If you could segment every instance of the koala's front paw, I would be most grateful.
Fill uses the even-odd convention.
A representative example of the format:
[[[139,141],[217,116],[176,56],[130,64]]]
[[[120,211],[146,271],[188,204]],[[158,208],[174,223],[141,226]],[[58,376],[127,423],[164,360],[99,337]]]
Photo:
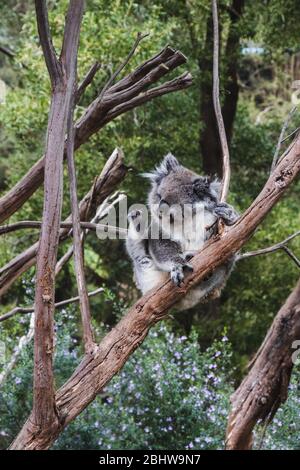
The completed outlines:
[[[215,207],[214,212],[216,216],[222,218],[226,224],[227,225],[231,225],[235,224],[239,217],[239,216],[235,209],[230,205],[226,203],[220,203]]]
[[[178,287],[180,287],[181,284],[184,280],[184,270],[190,271],[191,272],[193,271],[193,267],[189,264],[185,263],[186,264],[182,264],[176,265],[172,268],[171,273],[171,279],[174,284]]]
[[[140,232],[142,216],[143,216],[142,211],[138,210],[132,210],[132,211],[128,213],[128,220],[130,224],[132,224],[137,232]]]
[[[132,211],[128,213],[128,220],[131,221],[136,221],[136,219],[140,219],[142,216],[142,212],[139,210],[132,210]]]

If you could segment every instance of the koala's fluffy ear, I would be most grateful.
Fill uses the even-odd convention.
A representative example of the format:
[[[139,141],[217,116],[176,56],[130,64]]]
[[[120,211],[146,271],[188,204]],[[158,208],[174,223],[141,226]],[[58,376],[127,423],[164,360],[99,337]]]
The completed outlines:
[[[150,173],[143,173],[142,177],[143,176],[150,179],[153,183],[157,183],[157,184],[166,176],[172,171],[176,170],[179,166],[180,168],[180,164],[178,161],[175,156],[170,153],[168,153],[164,158],[160,165],[156,167],[154,171]]]

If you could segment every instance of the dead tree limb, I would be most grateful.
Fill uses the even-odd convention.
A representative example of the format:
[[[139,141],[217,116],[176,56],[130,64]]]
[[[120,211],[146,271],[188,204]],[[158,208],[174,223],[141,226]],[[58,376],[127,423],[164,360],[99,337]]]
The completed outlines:
[[[180,287],[174,288],[170,280],[139,299],[123,318],[105,337],[100,344],[94,356],[86,355],[72,376],[56,393],[56,403],[59,419],[56,428],[52,427],[47,432],[41,433],[32,426],[32,421],[30,416],[12,445],[10,449],[45,449],[50,447],[65,426],[69,423],[92,401],[98,393],[122,367],[129,357],[145,338],[150,328],[156,323],[165,317],[169,309],[193,287],[218,266],[222,264],[242,247],[279,199],[287,188],[300,172],[300,139],[297,140],[291,150],[280,162],[259,195],[234,226],[207,243],[203,248],[192,260],[194,270]]]
[[[92,218],[96,211],[98,206],[113,192],[126,175],[127,169],[124,163],[124,156],[122,150],[117,148],[108,159],[100,175],[95,181],[91,189],[84,197],[81,201],[79,206],[81,222]],[[31,267],[35,264],[38,245],[37,242],[13,259],[0,269],[0,298],[19,277]],[[64,222],[68,224],[66,228],[60,230],[59,239],[59,244],[68,237],[71,220],[71,214]]]
[[[100,63],[96,61],[90,68],[86,74],[82,81],[78,86],[76,92],[75,103],[79,102],[86,89],[92,82],[98,70],[100,69],[101,65]]]
[[[54,393],[53,362],[53,342],[54,332],[53,328],[55,285],[55,269],[60,228],[63,191],[63,163],[65,135],[67,130],[67,121],[72,106],[74,93],[76,89],[77,61],[80,27],[84,4],[83,0],[70,0],[66,18],[65,29],[61,53],[58,59],[52,45],[51,36],[49,28],[46,1],[35,0],[39,36],[50,78],[52,87],[52,97],[48,123],[45,153],[45,175],[43,220],[38,247],[36,275],[35,298],[34,363],[33,407],[31,421],[35,428],[40,430],[57,425],[58,421]]]
[[[98,96],[88,107],[83,115],[77,122],[75,126],[75,150],[87,141],[90,137],[112,120],[130,110],[152,100],[157,97],[189,87],[192,83],[191,74],[185,74],[158,87],[148,90],[150,86],[179,66],[186,62],[186,58],[181,52],[166,46],[160,53],[143,63],[132,72],[107,89],[102,98]],[[0,224],[19,209],[37,189],[43,182],[44,174],[45,156],[38,160],[22,179],[6,194],[0,198]]]
[[[298,231],[288,237],[284,240],[280,242],[269,247],[248,252],[237,255],[236,260],[237,261],[251,257],[253,257],[267,254],[275,252],[279,250],[284,250],[284,251],[288,250],[287,254],[291,257],[297,266],[300,267],[300,263],[296,256],[289,250],[287,246],[288,242],[289,242],[295,238],[300,235],[300,231]]]
[[[294,114],[297,109],[297,105],[291,109],[286,118],[282,127],[278,140],[274,154],[272,163],[271,167],[271,171],[273,171],[277,163],[279,157],[279,153],[281,148],[281,146],[285,139],[284,140],[285,133]]]
[[[251,369],[231,398],[232,407],[228,422],[226,444],[227,450],[248,449],[252,448],[252,432],[258,420],[271,420],[279,407],[287,398],[288,387],[293,366],[292,356],[294,352],[292,348],[293,342],[300,339],[300,279],[295,288],[277,314],[269,330],[263,343],[251,365]]]
[[[8,225],[0,226],[0,236],[6,234],[22,229],[30,229],[35,228],[40,229],[42,225],[42,221],[34,221],[21,221]],[[80,222],[80,226],[82,229],[95,231],[100,228],[107,232],[110,230],[125,234],[127,233],[127,229],[93,222]],[[68,235],[72,235],[71,230],[73,226],[72,222],[61,222],[60,225],[61,228],[69,229]]]
[[[218,17],[217,0],[212,0],[213,33],[213,100],[220,141],[223,156],[222,187],[221,196],[220,198],[221,202],[225,202],[229,191],[230,175],[230,158],[228,145],[224,123],[220,104],[219,77],[219,26]]]

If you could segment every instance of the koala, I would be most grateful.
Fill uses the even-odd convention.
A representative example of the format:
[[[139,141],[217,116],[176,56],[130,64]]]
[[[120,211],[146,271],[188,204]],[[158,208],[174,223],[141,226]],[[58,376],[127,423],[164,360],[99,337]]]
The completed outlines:
[[[205,176],[200,176],[181,165],[175,157],[170,153],[164,157],[162,163],[152,172],[143,175],[151,181],[151,188],[148,198],[151,220],[147,224],[147,215],[140,210],[133,210],[128,215],[129,226],[126,244],[127,251],[133,262],[135,283],[143,294],[158,285],[164,282],[170,277],[175,286],[180,286],[184,279],[185,273],[193,270],[190,261],[194,254],[202,248],[205,242],[216,233],[218,219],[222,219],[226,225],[232,225],[237,221],[239,216],[236,210],[228,204],[219,202],[220,198],[221,185],[219,181]],[[191,289],[184,298],[175,306],[179,310],[185,310],[193,307],[201,302],[218,297],[229,276],[233,266],[235,257],[231,257],[225,264],[218,267],[196,286]]]

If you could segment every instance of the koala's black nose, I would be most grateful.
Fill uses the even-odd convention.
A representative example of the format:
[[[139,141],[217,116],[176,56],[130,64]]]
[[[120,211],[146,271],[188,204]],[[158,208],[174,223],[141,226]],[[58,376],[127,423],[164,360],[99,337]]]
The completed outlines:
[[[169,207],[169,205],[167,201],[163,199],[161,199],[159,203],[159,210],[162,212],[168,209]]]

